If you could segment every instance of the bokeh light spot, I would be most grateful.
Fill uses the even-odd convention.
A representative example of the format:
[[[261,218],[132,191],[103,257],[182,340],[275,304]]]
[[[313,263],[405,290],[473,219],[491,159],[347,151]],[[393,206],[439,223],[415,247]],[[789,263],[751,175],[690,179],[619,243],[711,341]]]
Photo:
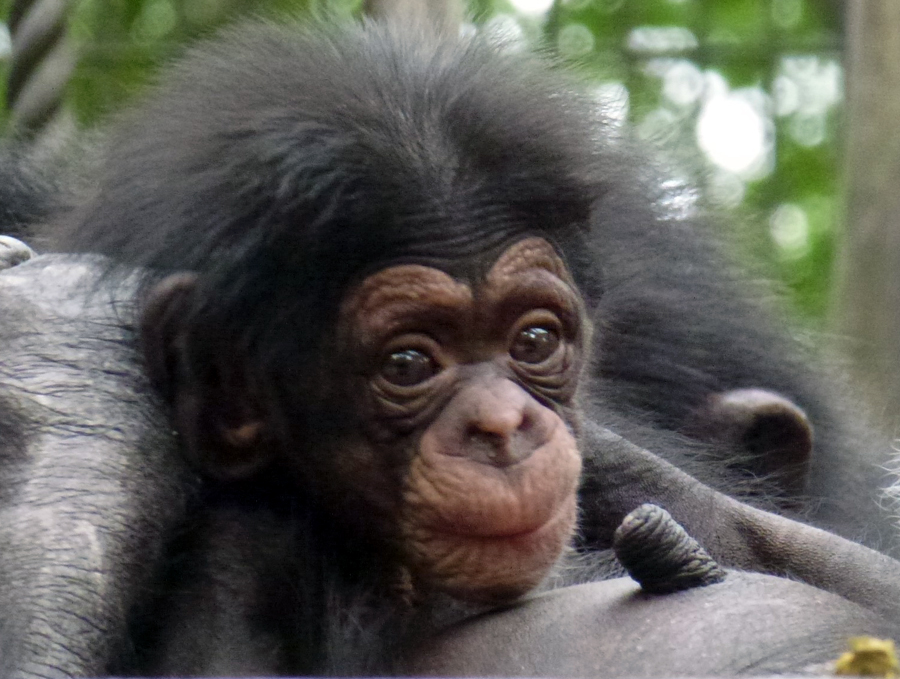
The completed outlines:
[[[791,118],[788,125],[788,132],[791,138],[799,145],[809,148],[820,145],[825,140],[827,133],[827,128],[824,114],[816,114],[806,115],[798,114]]]
[[[511,0],[511,3],[515,10],[524,14],[535,15],[540,15],[545,13],[549,10],[553,3],[553,0]]]
[[[663,95],[673,103],[679,106],[689,106],[698,100],[703,92],[705,84],[703,74],[696,64],[688,60],[673,60],[670,66],[666,71],[663,78]]]
[[[172,3],[167,0],[155,0],[144,5],[132,29],[135,38],[139,40],[159,40],[173,31],[178,23],[178,15]]]
[[[646,53],[669,53],[696,49],[699,44],[695,34],[685,27],[675,26],[642,26],[634,29],[630,32],[627,41],[628,48],[633,52]]]
[[[802,20],[804,8],[804,0],[772,0],[771,11],[773,21],[780,29],[789,30],[795,28]]]
[[[573,23],[566,26],[559,32],[558,39],[558,49],[561,55],[566,58],[572,59],[584,56],[593,51],[595,42],[594,35],[587,26],[579,23]]]
[[[790,203],[784,203],[776,208],[771,215],[769,221],[771,237],[783,255],[789,258],[798,258],[803,256],[808,252],[810,244],[810,230],[809,221],[805,210],[796,204]]]
[[[698,144],[712,162],[723,169],[745,176],[757,172],[764,162],[770,142],[767,138],[766,121],[748,96],[735,92],[724,95],[713,96],[706,101],[699,116],[696,129]]]

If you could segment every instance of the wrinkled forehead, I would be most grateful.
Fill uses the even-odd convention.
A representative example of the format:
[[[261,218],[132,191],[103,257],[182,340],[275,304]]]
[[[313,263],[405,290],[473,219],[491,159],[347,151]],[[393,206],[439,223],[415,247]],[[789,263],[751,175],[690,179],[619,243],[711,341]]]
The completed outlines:
[[[400,256],[374,266],[365,272],[357,281],[368,280],[376,276],[383,277],[385,272],[404,265],[416,265],[433,269],[442,272],[454,280],[475,288],[530,269],[544,269],[567,283],[572,284],[572,277],[560,251],[552,242],[541,236],[520,236],[488,244],[473,252],[464,251],[450,256],[419,256],[414,253]]]
[[[395,273],[409,269],[430,269],[436,273],[440,272],[450,279],[474,289],[484,286],[492,287],[523,272],[538,269],[547,271],[568,284],[572,284],[572,277],[562,256],[551,242],[540,236],[530,236],[494,245],[478,253],[449,259],[441,258],[402,258],[385,264],[369,272],[364,278],[365,283],[357,288],[377,285],[409,274]]]
[[[507,245],[477,267],[468,266],[461,272],[448,271],[441,267],[415,263],[394,263],[369,275],[349,293],[342,306],[345,316],[362,317],[389,304],[424,305],[435,307],[461,308],[470,303],[475,295],[482,294],[491,297],[515,287],[531,273],[554,278],[561,285],[572,286],[572,279],[564,262],[553,246],[545,238],[529,237]]]
[[[485,271],[482,278],[489,285],[508,279],[522,272],[534,269],[540,269],[545,270],[567,283],[571,283],[571,276],[561,256],[550,242],[543,238],[534,236],[517,241],[504,248],[490,264],[490,268]]]

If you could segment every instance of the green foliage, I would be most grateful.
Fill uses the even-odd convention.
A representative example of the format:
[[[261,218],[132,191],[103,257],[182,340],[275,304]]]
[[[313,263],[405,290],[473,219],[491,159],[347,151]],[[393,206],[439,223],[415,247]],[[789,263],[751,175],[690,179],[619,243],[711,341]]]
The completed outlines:
[[[742,231],[736,239],[739,256],[751,258],[784,284],[799,315],[814,324],[822,324],[827,313],[840,205],[837,169],[838,158],[841,74],[839,55],[841,23],[840,2],[819,0],[557,0],[545,18],[544,35],[547,47],[600,84],[613,81],[626,87],[629,117],[639,135],[657,143],[676,172],[708,185],[710,195],[738,211],[734,221]],[[728,111],[756,116],[757,129],[731,125],[733,141],[740,142],[743,135],[759,134],[763,156],[736,169],[701,142],[701,117],[713,122],[717,98],[722,110],[714,127],[728,123]],[[717,146],[730,142],[727,124],[717,134]]]
[[[736,223],[742,224],[742,255],[760,261],[790,289],[800,315],[815,322],[825,318],[840,203],[837,184],[837,125],[840,113],[840,2],[836,0],[557,0],[543,13],[530,12],[521,0],[468,0],[471,21],[487,30],[516,28],[595,82],[599,98],[610,98],[611,109],[626,113],[638,134],[658,143],[676,172],[708,185],[711,195],[739,211]],[[66,104],[83,126],[96,125],[132,100],[152,79],[160,64],[174,57],[187,44],[244,15],[350,14],[357,12],[362,0],[74,0],[69,29],[80,51],[79,62],[67,92]],[[749,163],[722,155],[722,135],[727,143],[729,135],[739,141],[746,135],[764,146],[762,156]],[[748,116],[747,134],[718,129],[730,117]],[[0,74],[5,82],[8,67],[0,31]],[[715,118],[710,102],[717,97],[724,113]],[[12,0],[0,0],[0,17],[7,16]],[[702,142],[701,127],[719,141]]]
[[[125,104],[144,88],[160,65],[177,54],[183,45],[212,33],[218,28],[241,16],[252,15],[270,16],[289,13],[298,14],[310,11],[313,0],[269,0],[264,3],[248,0],[82,0],[76,4],[70,23],[70,31],[82,49],[79,66],[69,86],[68,99],[79,120],[85,124],[94,123]]]

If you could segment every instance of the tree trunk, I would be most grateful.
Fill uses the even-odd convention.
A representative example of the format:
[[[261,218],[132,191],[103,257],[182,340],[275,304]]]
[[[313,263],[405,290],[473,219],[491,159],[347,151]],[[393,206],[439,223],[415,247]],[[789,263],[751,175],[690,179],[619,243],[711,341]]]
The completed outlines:
[[[851,365],[871,399],[878,416],[889,426],[895,426],[900,416],[900,3],[896,0],[846,0],[846,57],[847,109],[846,140],[846,225],[841,252],[836,316],[839,332],[849,338]]]

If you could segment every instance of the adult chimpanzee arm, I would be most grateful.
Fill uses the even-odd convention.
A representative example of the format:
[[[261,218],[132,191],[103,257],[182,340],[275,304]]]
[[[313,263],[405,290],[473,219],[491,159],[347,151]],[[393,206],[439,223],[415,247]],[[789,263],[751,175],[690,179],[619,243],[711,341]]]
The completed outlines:
[[[185,506],[186,471],[155,398],[147,385],[133,348],[131,329],[121,324],[117,296],[97,285],[97,258],[41,257],[0,273],[0,473],[0,677],[28,677],[100,675],[115,671],[117,659],[128,653],[126,635],[128,615],[143,594],[165,540]]]
[[[819,588],[833,592],[895,620],[900,619],[897,603],[900,599],[900,562],[875,551],[821,530],[746,505],[713,490],[658,457],[590,421],[585,427],[581,444],[586,472],[581,492],[582,509],[586,519],[582,527],[585,543],[594,548],[610,547],[615,529],[626,515],[642,503],[649,502],[662,506],[715,558],[726,566],[793,577]]]

